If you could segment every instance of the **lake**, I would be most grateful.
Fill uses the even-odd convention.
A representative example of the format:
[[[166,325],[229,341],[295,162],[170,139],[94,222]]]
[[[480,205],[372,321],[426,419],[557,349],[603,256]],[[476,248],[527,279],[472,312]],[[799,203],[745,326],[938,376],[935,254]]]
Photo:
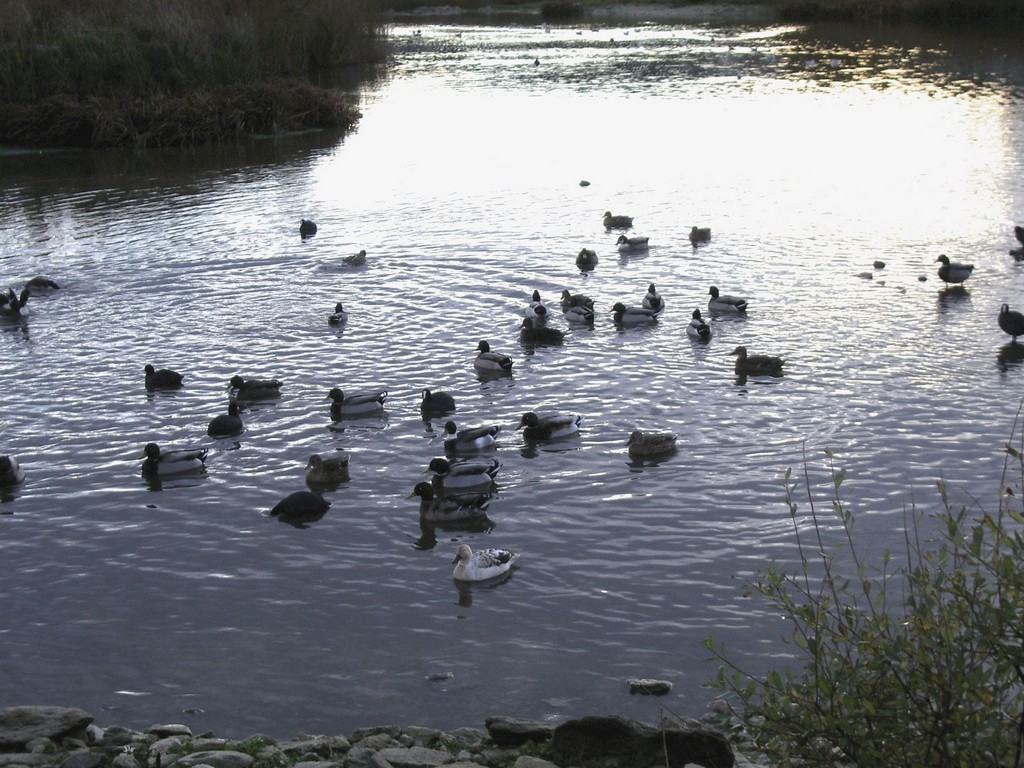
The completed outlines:
[[[747,584],[773,560],[792,566],[797,556],[783,477],[793,467],[802,529],[807,531],[805,471],[827,541],[842,539],[830,505],[830,450],[865,559],[902,548],[907,515],[941,510],[936,481],[947,482],[953,503],[992,512],[1024,387],[1023,357],[995,322],[1001,305],[1024,306],[1024,265],[1012,258],[1014,223],[1024,223],[1024,56],[1016,40],[888,27],[805,27],[707,13],[695,18],[593,16],[581,25],[546,26],[537,18],[397,18],[389,31],[395,52],[388,68],[354,95],[364,116],[349,136],[316,134],[194,151],[15,154],[0,156],[0,286],[18,289],[35,274],[52,275],[63,287],[29,300],[27,318],[0,322],[0,454],[16,455],[28,477],[0,495],[0,703],[82,706],[106,726],[180,722],[221,735],[335,733],[386,723],[479,727],[493,714],[556,722],[587,714],[699,716],[715,694],[704,686],[715,670],[701,642],[711,634],[754,673],[792,662],[786,626]],[[485,523],[463,527],[422,524],[411,491],[442,446],[445,417],[423,418],[418,406],[422,388],[452,392],[458,426],[501,425],[492,455],[502,463]],[[349,453],[351,479],[321,493],[332,505],[322,519],[293,526],[268,515],[279,499],[305,488],[304,467],[311,454]],[[207,423],[226,409],[232,375],[282,380],[281,398],[242,408],[245,432],[232,440],[207,437]],[[463,586],[450,577],[458,544],[521,551],[510,578]],[[205,472],[149,482],[139,472],[145,443],[209,448]],[[525,412],[582,414],[580,435],[549,444],[527,443],[516,427]],[[334,421],[326,397],[334,386],[349,392],[388,390],[385,415]],[[534,289],[552,310],[548,325],[566,332],[561,346],[521,345],[519,327]],[[661,460],[631,460],[625,442],[633,429],[668,430],[678,435],[678,452]],[[638,304],[653,281],[666,304],[656,324],[620,328],[611,319],[613,303]],[[737,378],[732,350],[785,357],[784,376]],[[631,235],[651,238],[648,252],[620,255],[603,212],[633,215]],[[594,326],[569,327],[557,309],[563,289],[595,298]],[[473,363],[480,339],[515,359],[511,377],[479,377]],[[937,276],[939,254],[976,265],[963,289],[946,289]],[[709,286],[749,299],[746,317],[708,313]],[[182,390],[147,393],[144,365],[184,372]],[[675,686],[663,699],[630,695],[627,678],[663,678]],[[693,342],[684,330],[698,307],[713,330],[710,342]],[[583,247],[598,253],[597,268],[581,272],[574,260]],[[711,227],[711,242],[692,247],[690,227]],[[337,301],[350,313],[343,327],[326,322]],[[366,266],[348,267],[342,258],[365,249]],[[319,224],[315,237],[299,238],[302,218]]]

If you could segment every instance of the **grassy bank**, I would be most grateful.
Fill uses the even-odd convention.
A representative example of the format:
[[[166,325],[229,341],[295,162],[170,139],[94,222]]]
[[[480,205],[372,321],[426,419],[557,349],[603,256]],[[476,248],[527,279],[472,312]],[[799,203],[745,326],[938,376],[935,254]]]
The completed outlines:
[[[854,20],[871,19],[952,24],[998,24],[1024,21],[1024,7],[1019,0],[767,0],[767,4],[777,7],[782,17],[787,20],[807,21],[820,20]]]
[[[378,62],[384,58],[384,27],[376,0],[169,0],[157,4],[141,0],[0,0],[0,142],[34,146],[145,146],[219,141],[240,135],[327,125],[349,126],[356,116],[336,93],[309,85],[316,73]]]

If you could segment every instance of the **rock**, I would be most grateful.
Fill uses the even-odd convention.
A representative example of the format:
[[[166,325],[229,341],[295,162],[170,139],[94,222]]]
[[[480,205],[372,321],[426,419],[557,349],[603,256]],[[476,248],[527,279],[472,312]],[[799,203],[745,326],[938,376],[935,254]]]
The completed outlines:
[[[393,747],[382,749],[377,753],[377,757],[385,760],[387,764],[396,768],[430,768],[452,762],[453,758],[449,752],[420,746],[415,746],[410,748],[398,747]]]
[[[96,744],[105,747],[123,747],[131,744],[136,740],[137,732],[127,728],[119,726],[112,726],[102,730],[100,738],[96,739]]]
[[[873,263],[873,267],[876,269],[884,269],[886,265],[884,261],[880,260],[875,260]]]
[[[332,749],[328,739],[322,736],[318,736],[313,738],[305,740],[298,740],[279,744],[279,748],[286,754],[293,756],[311,754],[316,755],[322,758],[327,758],[331,756]]]
[[[156,724],[149,727],[146,732],[161,738],[171,736],[181,736],[192,737],[192,731],[187,725],[181,724]]]
[[[555,764],[543,759],[537,757],[524,755],[517,758],[512,768],[559,768]]]
[[[658,696],[664,695],[670,692],[672,688],[671,682],[653,679],[628,679],[628,683],[631,694],[642,694]]]
[[[58,742],[62,737],[76,735],[84,739],[84,729],[95,719],[83,710],[75,708],[44,706],[22,706],[0,710],[0,750],[10,751],[20,749],[34,738],[43,737]]]
[[[60,768],[98,768],[105,764],[106,760],[102,754],[88,751],[78,751],[72,753],[60,763]]]
[[[44,754],[14,753],[0,753],[0,768],[4,768],[7,766],[43,766],[52,764],[52,757]]]
[[[121,752],[114,757],[110,764],[111,768],[138,768],[138,763],[131,753]]]
[[[377,751],[375,749],[357,746],[348,751],[343,764],[344,768],[366,768],[371,765],[372,760]]]
[[[213,750],[196,752],[182,756],[172,764],[178,768],[194,768],[202,763],[216,768],[252,768],[254,761],[253,757],[245,753],[229,750]]]
[[[547,724],[502,716],[487,718],[485,722],[487,730],[495,744],[502,747],[518,747],[529,741],[546,741],[552,738],[554,728]]]

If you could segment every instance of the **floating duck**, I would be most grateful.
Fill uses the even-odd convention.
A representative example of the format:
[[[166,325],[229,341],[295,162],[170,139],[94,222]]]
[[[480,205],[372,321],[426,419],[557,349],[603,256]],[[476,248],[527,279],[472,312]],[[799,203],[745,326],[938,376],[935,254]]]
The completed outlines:
[[[445,423],[443,434],[445,449],[452,452],[482,450],[492,447],[496,441],[496,436],[500,430],[500,425],[490,425],[468,428],[460,430],[452,419]]]
[[[704,228],[693,226],[689,234],[690,243],[695,246],[701,243],[709,242],[711,238],[711,232],[710,228]]]
[[[434,472],[432,483],[437,490],[447,494],[452,491],[460,491],[470,488],[490,487],[493,483],[500,467],[498,459],[458,459],[451,461],[441,457],[431,460],[425,472]]]
[[[589,271],[594,269],[597,265],[599,261],[596,251],[584,248],[583,247],[576,258],[576,266],[582,271]]]
[[[487,372],[493,372],[510,373],[513,365],[512,357],[491,351],[488,341],[481,340],[477,346],[478,353],[474,361],[474,365],[477,370]]]
[[[342,302],[336,303],[334,312],[328,316],[328,323],[331,325],[340,325],[346,322],[348,318],[348,313],[344,310]]]
[[[580,304],[581,305],[571,306],[563,310],[563,317],[567,322],[577,324],[592,324],[594,321],[595,313],[592,307]]]
[[[486,517],[485,511],[492,497],[490,493],[462,494],[439,496],[435,494],[434,486],[428,482],[421,482],[416,484],[408,498],[418,497],[420,501],[420,519],[432,522],[451,522]]]
[[[25,286],[29,290],[32,295],[41,294],[46,294],[61,288],[60,284],[52,278],[44,275],[39,275],[30,279]]]
[[[660,311],[637,306],[628,306],[620,302],[616,302],[612,308],[613,318],[616,323],[627,324],[638,324],[655,322]]]
[[[719,289],[715,286],[711,286],[708,293],[711,297],[708,303],[708,309],[712,312],[724,312],[745,313],[749,304],[746,299],[733,296],[720,294]]]
[[[475,551],[465,544],[460,544],[456,550],[455,565],[452,576],[455,580],[466,581],[482,581],[496,577],[508,572],[521,555],[506,549],[491,548]]]
[[[631,456],[640,457],[652,457],[668,455],[676,451],[676,435],[670,432],[662,431],[651,431],[633,430],[627,442],[627,451]]]
[[[367,259],[366,250],[361,250],[354,254],[347,256],[342,259],[343,263],[349,266],[365,266]]]
[[[540,416],[536,413],[531,411],[523,414],[517,429],[523,429],[524,437],[528,440],[553,440],[577,434],[582,420],[582,416],[573,414],[563,414]]]
[[[239,409],[238,404],[234,401],[230,401],[228,405],[228,412],[217,416],[212,419],[208,427],[207,434],[212,437],[218,438],[231,437],[240,434],[244,429],[244,425],[239,413]]]
[[[736,374],[757,375],[769,375],[776,376],[781,374],[784,363],[783,359],[777,356],[761,355],[749,355],[745,346],[739,345],[731,354],[737,357],[735,365]]]
[[[563,289],[560,300],[563,311],[575,306],[583,306],[592,310],[594,307],[594,300],[585,294],[579,293],[572,294],[568,289]]]
[[[421,394],[422,396],[420,407],[422,412],[429,414],[449,413],[456,411],[456,404],[453,396],[447,392],[433,392],[429,389],[423,389]]]
[[[946,284],[962,284],[966,279],[970,277],[974,268],[974,264],[968,264],[951,262],[946,255],[942,254],[935,260],[942,263],[938,270],[938,275]]]
[[[645,236],[640,236],[628,237],[625,235],[620,235],[616,242],[618,253],[627,254],[645,252],[649,250],[649,238]]]
[[[316,493],[306,490],[291,493],[275,505],[270,511],[270,515],[277,517],[283,521],[293,523],[320,520],[330,507],[330,502]]]
[[[6,487],[16,485],[24,481],[26,476],[24,471],[20,466],[15,457],[8,455],[0,456],[0,487]]]
[[[327,399],[331,400],[331,417],[338,418],[348,416],[359,416],[383,412],[385,400],[388,395],[387,391],[374,391],[354,394],[346,396],[340,388],[334,387],[329,392]]]
[[[622,215],[614,215],[609,211],[605,211],[603,219],[603,224],[606,229],[627,229],[632,227],[633,221],[633,217]]]
[[[325,457],[318,454],[311,454],[305,469],[306,483],[313,485],[328,485],[342,482],[346,482],[350,479],[349,470],[349,454],[339,452],[334,455]]]
[[[522,322],[520,333],[520,341],[525,344],[540,345],[558,345],[563,343],[564,339],[564,334],[562,330],[541,325],[536,321],[530,318],[525,318]]]
[[[315,235],[317,231],[317,226],[314,221],[302,219],[300,223],[300,236],[304,239]]]
[[[1024,227],[1017,225],[1014,228],[1014,234],[1018,241],[1024,246]]]
[[[0,301],[0,316],[11,317],[11,318],[27,316],[28,312],[26,306],[31,293],[30,289],[26,287],[21,291],[20,295],[16,295],[13,289],[9,289],[8,294],[4,295],[2,301]]]
[[[711,330],[709,325],[703,320],[699,309],[695,309],[692,315],[692,318],[686,329],[687,335],[696,340],[705,341],[709,340],[711,336]]]
[[[205,459],[207,455],[207,449],[181,449],[162,451],[157,443],[148,443],[140,457],[145,459],[142,465],[143,474],[149,476],[165,476],[200,471],[205,468]]]
[[[245,379],[239,375],[234,375],[229,382],[229,390],[233,390],[233,399],[245,401],[259,400],[277,398],[280,394],[281,382],[277,380]]]
[[[547,319],[548,309],[543,303],[540,296],[539,290],[534,290],[529,304],[524,313],[525,317],[529,319],[534,319],[539,321],[543,321]]]
[[[664,303],[662,298],[658,292],[654,283],[651,283],[641,303],[642,307],[660,312],[664,309]]]
[[[1024,314],[1018,311],[1010,310],[1008,304],[1004,303],[1002,306],[998,316],[998,323],[1000,328],[1007,334],[1011,336],[1014,343],[1017,337],[1024,334]]]
[[[148,364],[144,367],[145,377],[145,385],[146,389],[151,391],[159,389],[176,389],[182,387],[184,375],[171,369],[156,369],[152,364]]]

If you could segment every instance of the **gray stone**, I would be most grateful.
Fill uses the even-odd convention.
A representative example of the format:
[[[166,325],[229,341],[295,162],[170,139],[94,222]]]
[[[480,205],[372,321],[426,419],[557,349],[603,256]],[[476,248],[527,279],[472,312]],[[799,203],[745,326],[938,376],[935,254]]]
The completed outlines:
[[[293,764],[292,768],[338,768],[342,765],[342,761],[305,761],[303,762],[297,762]]]
[[[278,746],[284,753],[292,756],[312,754],[324,758],[330,758],[332,748],[329,740],[325,737],[321,736],[317,736],[309,739],[280,743]]]
[[[154,742],[150,747],[150,753],[165,754],[170,750],[181,746],[185,742],[181,737],[171,736]]]
[[[79,751],[69,754],[60,764],[60,768],[98,768],[106,762],[104,756],[100,754],[88,751]]]
[[[356,742],[356,746],[377,751],[385,748],[399,746],[396,738],[400,733],[393,736],[388,733],[382,732],[368,735]]]
[[[471,746],[480,746],[488,736],[487,732],[477,728],[461,727],[448,732],[448,735],[459,743]]]
[[[578,765],[587,761],[609,758],[628,758],[632,765],[663,765],[667,768],[681,768],[690,763],[710,768],[732,768],[734,761],[733,751],[726,738],[719,732],[697,727],[683,727],[671,721],[663,721],[661,730],[628,718],[613,716],[591,716],[565,722],[554,729],[551,748],[554,760],[561,765]]]
[[[357,743],[369,737],[384,733],[393,739],[397,739],[401,735],[402,731],[400,727],[392,725],[386,725],[376,727],[355,729],[351,736],[351,742]]]
[[[395,747],[386,748],[378,752],[378,756],[395,768],[429,768],[452,762],[454,758],[446,751],[417,746],[409,748]]]
[[[115,756],[111,762],[111,768],[138,768],[138,763],[131,753],[121,752]]]
[[[193,739],[190,746],[195,751],[216,751],[225,749],[228,744],[228,739],[218,738],[210,736],[200,735]]]
[[[178,723],[172,723],[170,724],[155,724],[149,727],[146,732],[159,738],[171,736],[179,736],[192,737],[192,731],[187,725]]]
[[[488,717],[485,722],[488,733],[496,745],[503,747],[520,747],[528,741],[546,741],[552,738],[554,728],[548,724],[502,716]]]
[[[121,726],[113,726],[103,729],[102,734],[96,741],[99,746],[108,747],[119,747],[128,745],[133,743],[138,732],[132,730]]]
[[[39,737],[31,740],[24,747],[28,752],[40,754],[46,753],[53,754],[59,751],[58,747],[53,741],[48,738]]]
[[[207,764],[216,768],[252,768],[254,761],[253,757],[245,753],[229,750],[211,750],[192,753],[182,756],[173,764],[179,768],[194,768],[200,764]]]
[[[0,710],[0,750],[15,750],[20,749],[31,740],[42,737],[57,741],[66,736],[77,736],[84,737],[84,729],[95,719],[83,710],[76,708],[41,706],[22,706]]]
[[[557,765],[546,760],[537,757],[524,755],[517,758],[512,768],[558,768]]]
[[[346,754],[344,762],[344,768],[367,768],[371,763],[372,759],[376,753],[375,749],[359,746],[358,745],[351,748]]]
[[[0,753],[0,767],[11,766],[37,766],[48,765],[52,763],[52,756],[41,754],[17,753]]]
[[[641,694],[659,696],[667,694],[671,691],[672,687],[671,682],[662,680],[650,679],[628,679],[629,690],[631,694]]]

